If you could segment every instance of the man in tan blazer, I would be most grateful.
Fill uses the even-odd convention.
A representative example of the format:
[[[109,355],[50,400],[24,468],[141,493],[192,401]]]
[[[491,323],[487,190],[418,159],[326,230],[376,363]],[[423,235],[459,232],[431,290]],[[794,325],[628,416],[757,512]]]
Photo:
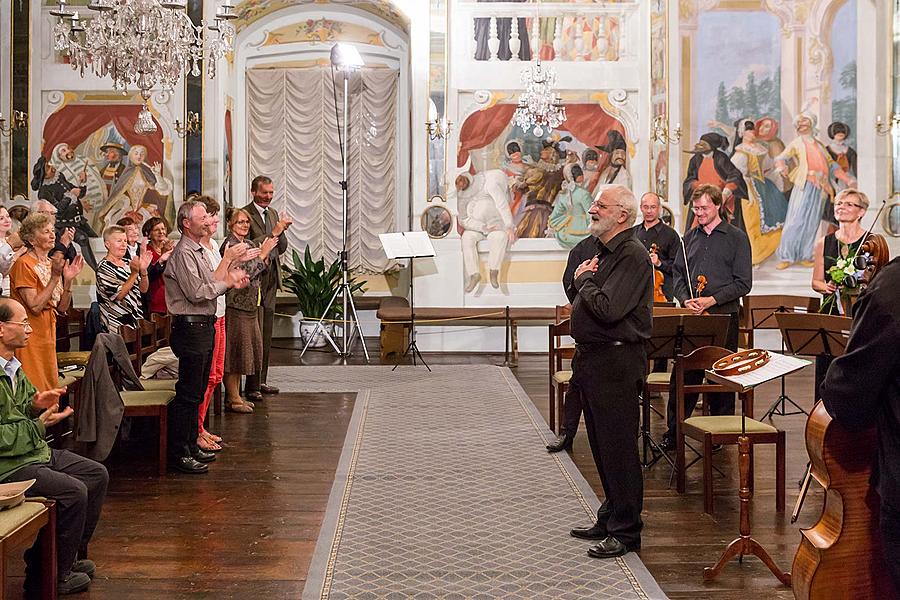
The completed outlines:
[[[278,388],[266,384],[273,327],[276,297],[277,292],[281,287],[280,256],[287,251],[287,242],[285,232],[292,222],[289,216],[280,217],[277,211],[270,205],[274,192],[272,180],[268,177],[261,175],[253,179],[251,185],[252,202],[242,208],[250,215],[250,237],[260,245],[266,237],[274,237],[278,239],[278,245],[270,252],[270,265],[275,265],[262,273],[260,288],[260,306],[258,310],[258,318],[263,340],[263,363],[262,370],[258,376],[248,376],[245,390],[247,398],[254,401],[262,400],[261,394],[278,394]]]

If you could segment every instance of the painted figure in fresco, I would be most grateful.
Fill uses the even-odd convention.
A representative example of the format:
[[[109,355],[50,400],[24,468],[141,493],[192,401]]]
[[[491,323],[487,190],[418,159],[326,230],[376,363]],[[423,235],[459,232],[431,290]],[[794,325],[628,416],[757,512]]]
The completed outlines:
[[[691,230],[697,223],[690,200],[694,190],[701,184],[711,184],[721,189],[723,197],[722,209],[731,224],[743,230],[744,225],[741,213],[741,201],[747,198],[746,186],[741,171],[729,160],[729,156],[724,151],[728,146],[728,140],[719,133],[708,132],[702,135],[692,150],[686,152],[693,154],[689,162],[687,175],[683,183],[683,205],[688,206],[685,233]]]
[[[856,181],[833,161],[824,144],[815,138],[816,116],[807,112],[800,112],[792,121],[798,135],[775,160],[777,171],[792,182],[793,187],[780,243],[777,250],[778,263],[776,268],[784,269],[796,262],[805,267],[812,267],[814,244],[825,207],[833,207],[834,191],[830,182],[833,177],[841,180],[849,187],[855,187]]]
[[[76,181],[86,189],[81,201],[85,212],[85,218],[90,220],[91,214],[95,207],[99,207],[103,205],[107,197],[107,189],[100,173],[95,166],[84,157],[79,155],[66,143],[60,143],[53,149],[49,162],[63,175],[70,181]]]
[[[605,146],[596,147],[603,152],[607,153],[609,157],[609,164],[604,168],[599,177],[599,183],[605,185],[622,185],[632,190],[632,178],[626,167],[627,155],[627,143],[621,134],[615,130],[610,130],[607,135],[607,142]]]
[[[582,155],[582,167],[584,174],[584,187],[593,195],[594,191],[600,180],[599,159],[599,154],[594,148],[586,148]]]
[[[121,144],[113,142],[108,142],[100,147],[101,152],[103,152],[104,163],[100,171],[101,177],[106,188],[106,193],[104,198],[108,197],[110,191],[124,171],[126,167],[123,161],[126,154],[126,149]]]
[[[81,200],[85,192],[85,186],[74,186],[69,180],[41,155],[33,168],[32,189],[37,192],[38,199],[47,201],[56,209],[55,228],[57,239],[61,238],[63,233],[68,229],[73,241],[81,247],[84,260],[92,269],[96,270],[97,264],[90,243],[90,237],[97,237],[97,235],[87,222]]]
[[[749,197],[742,207],[742,214],[746,230],[751,243],[752,255],[752,264],[757,265],[774,253],[780,242],[782,229],[787,211],[787,201],[778,185],[781,179],[775,171],[774,161],[770,155],[767,147],[756,140],[755,121],[743,119],[736,122],[736,135],[731,162],[742,172]]]
[[[854,178],[857,178],[857,151],[846,142],[851,131],[849,126],[841,121],[831,122],[827,129],[827,134],[830,141],[826,146],[828,153],[842,171]],[[832,206],[827,205],[823,214],[823,219],[830,224],[831,229],[837,228],[838,224]],[[835,178],[831,182],[837,194],[848,187],[839,179]]]
[[[156,162],[151,168],[144,163],[146,156],[146,148],[141,145],[134,145],[129,150],[128,155],[129,165],[124,170],[111,190],[106,204],[97,216],[97,220],[105,227],[114,224],[123,217],[131,217],[137,225],[152,217],[160,217],[170,222],[172,184],[161,176],[161,165]]]
[[[548,221],[549,228],[562,246],[567,249],[571,249],[590,234],[589,228],[591,221],[588,211],[592,203],[592,197],[590,193],[584,186],[584,174],[582,168],[576,164],[566,165],[563,171],[566,181],[557,197]]]
[[[524,143],[520,140],[512,140],[506,143],[505,149],[507,158],[502,170],[508,176],[509,199],[509,207],[515,221],[519,219],[524,210],[524,195],[526,187],[524,183],[524,176],[526,171],[533,162],[530,156],[523,156],[522,147]]]
[[[481,271],[477,247],[478,241],[487,240],[489,245],[488,266],[491,286],[499,289],[499,274],[509,244],[515,240],[514,225],[507,197],[507,176],[502,170],[494,169],[472,175],[466,172],[459,174],[455,180],[455,187],[457,192],[458,224],[461,230],[461,242],[463,257],[465,292],[470,294],[481,281]]]
[[[561,145],[572,140],[569,136],[564,137],[554,136],[543,141],[539,160],[534,167],[526,171],[525,176],[526,193],[524,210],[517,222],[516,233],[517,238],[542,238],[548,235],[548,221],[554,203],[563,183],[563,161],[567,154]]]

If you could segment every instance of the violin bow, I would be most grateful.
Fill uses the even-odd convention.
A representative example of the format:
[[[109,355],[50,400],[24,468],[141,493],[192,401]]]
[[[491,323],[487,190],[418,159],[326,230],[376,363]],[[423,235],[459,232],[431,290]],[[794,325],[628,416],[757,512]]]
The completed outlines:
[[[685,263],[685,273],[687,285],[689,292],[691,300],[695,300],[695,296],[693,290],[687,256],[684,241],[682,236],[679,236],[681,246]]]
[[[875,226],[879,219],[882,212],[886,206],[887,202],[887,199],[883,200],[883,201],[881,206],[876,214],[875,218],[868,229],[864,234],[851,259],[851,264],[859,254],[868,237],[870,236]]]

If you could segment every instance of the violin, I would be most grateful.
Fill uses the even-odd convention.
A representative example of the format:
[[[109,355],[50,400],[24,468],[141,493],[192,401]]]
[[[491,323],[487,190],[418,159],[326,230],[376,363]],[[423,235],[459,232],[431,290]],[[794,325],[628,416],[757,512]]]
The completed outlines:
[[[833,421],[820,400],[811,412],[806,425],[806,443],[810,461],[810,474],[825,488],[825,501],[820,518],[811,528],[801,530],[801,541],[795,556],[792,569],[792,585],[795,598],[872,598],[885,599],[897,597],[883,557],[879,531],[879,515],[880,499],[870,484],[871,470],[877,454],[877,431],[875,427],[863,432],[848,430]],[[860,288],[868,286],[880,268],[889,261],[889,253],[885,239],[876,233],[867,236],[854,259],[863,272],[859,279]]]
[[[662,290],[665,279],[663,273],[654,267],[653,268],[654,277],[653,292],[653,302],[669,302]],[[658,254],[658,247],[656,243],[652,243],[649,250],[650,254]]]

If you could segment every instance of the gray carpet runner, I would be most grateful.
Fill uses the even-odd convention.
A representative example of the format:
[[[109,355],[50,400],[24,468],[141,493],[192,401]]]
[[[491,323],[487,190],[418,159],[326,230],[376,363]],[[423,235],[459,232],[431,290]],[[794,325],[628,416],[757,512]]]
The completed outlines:
[[[543,447],[553,434],[509,370],[487,365],[470,366],[437,366],[431,374],[423,368],[402,367],[393,372],[384,366],[282,367],[269,369],[269,382],[288,392],[358,392],[357,400],[303,596],[310,599],[429,598],[627,599],[666,598],[636,554],[612,560],[595,560],[585,554],[590,543],[569,537],[568,529],[589,523],[600,503],[567,454],[549,455]]]

